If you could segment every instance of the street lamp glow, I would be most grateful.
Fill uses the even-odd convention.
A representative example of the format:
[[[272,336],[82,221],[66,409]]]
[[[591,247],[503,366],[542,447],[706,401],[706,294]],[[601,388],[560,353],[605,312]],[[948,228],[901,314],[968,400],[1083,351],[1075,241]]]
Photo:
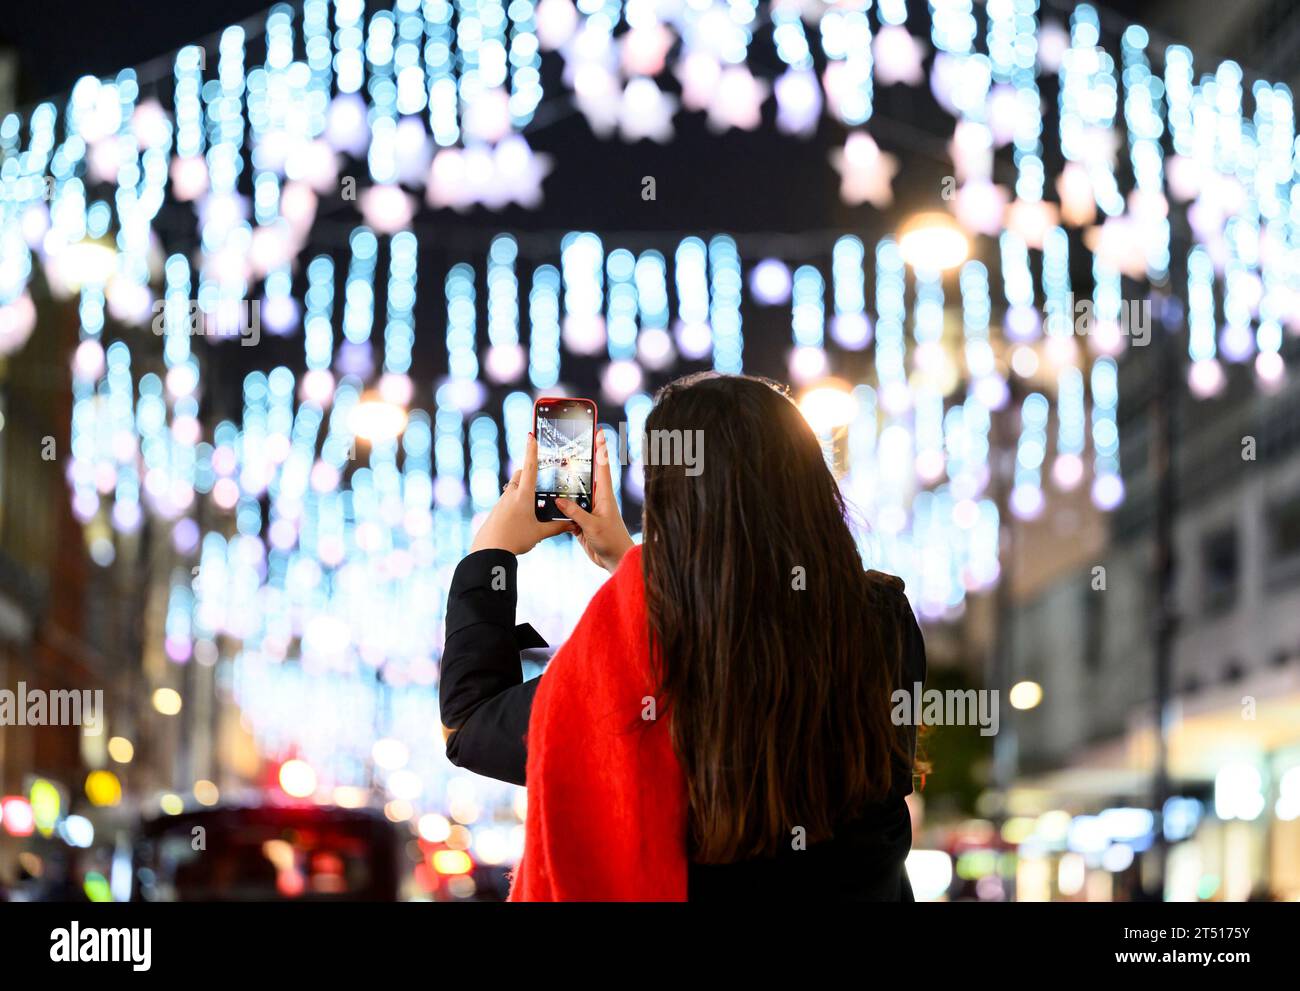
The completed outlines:
[[[58,255],[57,261],[60,274],[67,286],[76,292],[88,285],[104,286],[117,268],[117,251],[109,244],[90,238],[68,244]]]
[[[115,736],[110,739],[107,745],[109,756],[117,763],[126,764],[131,762],[134,756],[134,747],[131,741],[125,737]]]
[[[349,424],[356,437],[369,442],[388,441],[400,435],[405,428],[407,421],[407,412],[399,406],[383,399],[376,393],[367,392],[353,409],[349,419]]]
[[[417,825],[418,832],[422,838],[429,842],[436,843],[444,842],[451,834],[451,823],[442,815],[435,813],[427,813],[419,818]]]
[[[904,261],[915,269],[932,272],[942,272],[959,266],[969,257],[970,245],[967,237],[952,217],[945,213],[935,211],[919,214],[907,221],[900,230],[898,244]]]
[[[279,773],[279,782],[281,787],[287,795],[296,798],[308,798],[315,792],[317,785],[317,777],[313,768],[304,761],[296,758],[286,761],[281,767]]]
[[[816,433],[822,434],[848,424],[856,414],[857,404],[848,385],[836,379],[828,379],[804,394],[799,404],[800,411]]]
[[[152,697],[152,703],[156,711],[164,715],[172,716],[176,715],[181,711],[183,704],[180,694],[173,689],[164,687],[156,690]]]
[[[1032,709],[1039,705],[1043,696],[1043,691],[1041,685],[1033,681],[1021,681],[1012,686],[1009,693],[1009,700],[1013,708],[1024,710]]]

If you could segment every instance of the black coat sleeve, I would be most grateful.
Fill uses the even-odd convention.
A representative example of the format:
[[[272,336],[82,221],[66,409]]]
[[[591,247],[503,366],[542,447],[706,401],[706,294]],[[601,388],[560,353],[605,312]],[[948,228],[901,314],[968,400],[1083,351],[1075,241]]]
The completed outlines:
[[[439,700],[448,758],[454,764],[484,775],[520,785],[525,783],[526,752],[524,740],[532,703],[540,678],[523,682],[520,650],[548,645],[529,625],[515,625],[517,558],[503,550],[482,550],[466,556],[455,569],[448,596],[445,643],[440,663]]]

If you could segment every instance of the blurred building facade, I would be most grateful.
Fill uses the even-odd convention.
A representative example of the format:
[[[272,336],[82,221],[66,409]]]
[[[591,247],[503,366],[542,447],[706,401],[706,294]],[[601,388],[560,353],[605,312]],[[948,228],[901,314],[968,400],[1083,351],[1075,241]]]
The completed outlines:
[[[62,444],[70,434],[69,373],[64,358],[76,340],[75,305],[51,301],[43,304],[40,326],[25,349],[0,360],[0,685],[20,706],[23,693],[103,692],[96,728],[83,710],[83,725],[27,725],[19,718],[0,727],[0,792],[4,828],[0,830],[0,891],[29,884],[68,884],[79,892],[87,875],[107,879],[142,817],[160,814],[160,799],[192,804],[197,781],[236,788],[256,772],[236,712],[219,691],[215,667],[198,664],[176,665],[163,657],[165,604],[174,557],[169,542],[145,527],[133,538],[118,540],[112,560],[97,560],[87,545],[96,537],[74,518],[68,501]],[[56,801],[60,823],[73,814],[91,825],[70,838],[43,821],[41,806]],[[156,690],[176,690],[187,708],[185,719],[160,711],[153,703]]]
[[[1030,711],[1009,711],[1003,725],[1014,779],[1002,811],[1025,822],[1053,813],[1072,830],[1045,843],[1026,828],[1032,890],[1020,897],[1115,897],[1157,883],[1152,840],[1108,836],[1101,819],[1122,823],[1126,812],[1151,808],[1157,795],[1157,655],[1163,603],[1172,622],[1166,699],[1168,791],[1164,896],[1176,899],[1300,898],[1300,565],[1300,388],[1293,380],[1272,395],[1258,389],[1248,365],[1228,368],[1228,387],[1215,399],[1194,399],[1177,371],[1173,389],[1160,380],[1161,360],[1180,360],[1186,329],[1180,313],[1171,323],[1170,349],[1131,349],[1121,369],[1120,435],[1127,502],[1103,523],[1100,544],[1092,526],[1080,530],[1077,554],[1056,554],[1057,573],[1044,573],[1032,553],[1013,554],[1011,568],[1021,563],[1007,618],[1007,682],[1032,681],[1043,686],[1042,702]],[[1298,82],[1294,40],[1300,37],[1300,9],[1292,3],[1256,0],[1224,7],[1196,0],[1158,6],[1149,19],[1197,50],[1238,59],[1247,69]],[[1074,522],[1068,511],[1055,506],[1044,520],[1017,526],[1014,541],[1023,549]],[[1172,565],[1166,578],[1160,565],[1161,513],[1168,513]],[[1171,440],[1171,485],[1162,493],[1159,467],[1165,440]],[[1168,438],[1156,436],[1165,413],[1173,419]]]
[[[1232,395],[1203,403],[1188,399],[1179,411],[1182,427],[1174,451],[1174,567],[1171,597],[1174,621],[1168,761],[1172,795],[1200,802],[1202,826],[1170,859],[1169,895],[1244,898],[1264,888],[1282,897],[1300,897],[1300,829],[1289,797],[1300,761],[1300,389],[1294,384],[1276,396],[1258,395],[1242,380]],[[1059,807],[1084,816],[1115,807],[1149,807],[1154,792],[1156,687],[1155,638],[1161,592],[1157,567],[1154,481],[1146,453],[1150,423],[1137,388],[1131,388],[1124,456],[1129,499],[1113,520],[1108,544],[1095,560],[1025,596],[1010,614],[1011,678],[1041,683],[1044,701],[1032,711],[1010,713],[1019,776],[1012,806],[1033,814]]]

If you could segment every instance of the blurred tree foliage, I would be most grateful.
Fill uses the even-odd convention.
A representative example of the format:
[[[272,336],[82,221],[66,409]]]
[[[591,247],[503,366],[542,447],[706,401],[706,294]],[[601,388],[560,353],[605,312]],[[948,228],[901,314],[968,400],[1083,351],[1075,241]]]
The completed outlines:
[[[991,770],[994,737],[981,735],[979,726],[928,726],[923,729],[920,740],[920,755],[929,765],[922,793],[930,816],[974,815],[978,796],[988,787]],[[960,668],[937,668],[932,666],[926,676],[925,691],[936,690],[941,692],[979,689],[983,686],[973,681],[968,672]],[[999,696],[999,705],[1006,701]]]

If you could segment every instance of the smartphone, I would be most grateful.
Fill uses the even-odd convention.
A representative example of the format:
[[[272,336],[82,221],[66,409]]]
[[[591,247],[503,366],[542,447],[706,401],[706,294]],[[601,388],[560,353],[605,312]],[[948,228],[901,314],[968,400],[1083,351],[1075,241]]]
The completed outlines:
[[[535,515],[540,522],[567,520],[555,505],[556,498],[567,498],[589,512],[592,506],[594,474],[595,435],[597,420],[597,405],[589,399],[558,397],[543,397],[536,401],[534,407],[534,433],[538,446],[538,470],[535,491]]]

